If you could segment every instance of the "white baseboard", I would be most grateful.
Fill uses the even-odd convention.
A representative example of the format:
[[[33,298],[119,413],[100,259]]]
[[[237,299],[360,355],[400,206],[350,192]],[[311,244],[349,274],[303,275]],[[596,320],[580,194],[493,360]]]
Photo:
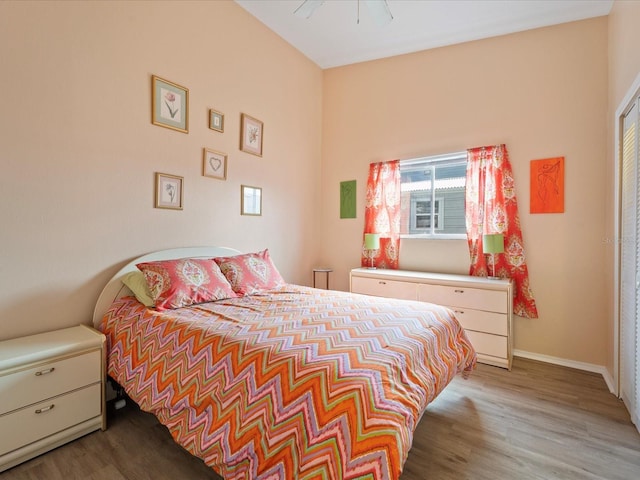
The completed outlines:
[[[513,355],[515,356],[563,366],[600,374],[603,378],[609,390],[613,395],[617,394],[614,381],[608,370],[604,366],[582,362],[575,361],[546,355],[519,350],[514,350]]]

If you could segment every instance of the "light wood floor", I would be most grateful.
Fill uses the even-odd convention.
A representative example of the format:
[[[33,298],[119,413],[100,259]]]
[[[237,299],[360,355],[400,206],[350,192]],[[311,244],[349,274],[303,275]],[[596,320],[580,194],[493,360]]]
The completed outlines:
[[[457,378],[429,407],[417,429],[401,480],[555,480],[633,480],[640,479],[640,437],[623,405],[609,393],[601,376],[594,374],[517,358],[512,372],[480,364],[469,380]],[[150,415],[131,405],[110,415],[108,431],[94,433],[0,474],[0,480],[65,480],[72,479],[95,480],[181,480],[220,479],[208,467],[174,443],[167,430]]]

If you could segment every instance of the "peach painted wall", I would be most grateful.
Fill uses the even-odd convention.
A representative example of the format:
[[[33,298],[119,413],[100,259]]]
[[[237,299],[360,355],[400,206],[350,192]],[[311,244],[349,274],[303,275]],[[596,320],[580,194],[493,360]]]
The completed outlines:
[[[366,181],[369,163],[461,151],[470,147],[506,143],[514,170],[521,220],[532,288],[537,300],[540,318],[535,320],[515,318],[515,349],[597,365],[607,364],[608,344],[607,276],[610,267],[605,263],[605,187],[607,134],[607,17],[593,19],[344,67],[324,71],[323,93],[322,194],[327,206],[322,212],[323,238],[322,260],[335,269],[335,288],[348,290],[348,270],[359,265]],[[565,214],[529,214],[529,161],[556,156],[565,156]],[[465,241],[441,241],[415,240],[401,245],[401,268],[460,273],[468,272],[468,252]],[[339,181],[357,179],[358,219],[339,219]]]
[[[608,125],[609,131],[607,152],[608,156],[606,178],[607,191],[606,196],[606,228],[608,235],[607,263],[610,267],[606,273],[607,284],[613,286],[614,282],[614,249],[617,245],[618,234],[614,231],[615,195],[615,163],[617,159],[615,152],[615,126],[617,121],[615,117],[616,111],[634,82],[640,73],[640,30],[638,26],[640,22],[640,2],[617,0],[614,4],[609,16],[609,36],[608,40],[609,54],[609,97]],[[614,317],[610,314],[609,341],[610,351],[607,366],[610,372],[614,371]],[[612,287],[609,291],[608,306],[608,311],[614,312],[614,293]]]
[[[268,248],[286,280],[309,285],[318,245],[319,225],[309,219],[319,216],[322,70],[232,1],[23,2],[1,1],[0,6],[0,62],[2,66],[0,114],[0,186],[0,339],[89,322],[97,296],[108,279],[128,260],[157,249],[196,245],[225,245],[247,251]],[[150,124],[152,73],[190,88],[190,131],[188,135]],[[185,177],[184,211],[154,209],[154,171]],[[241,111],[264,121],[264,154],[262,158],[238,151]],[[226,182],[201,176],[203,146],[228,153],[228,176]],[[240,216],[240,184],[263,187],[263,217]],[[208,108],[224,111],[226,124],[223,135],[208,129]]]
[[[503,142],[508,145],[515,173],[532,283],[541,316],[539,320],[516,319],[516,349],[597,364],[611,365],[611,263],[612,199],[602,204],[602,195],[612,196],[612,134],[608,120],[638,70],[637,3],[616,1],[610,19],[595,19],[325,71],[318,68],[233,2],[24,2],[0,1],[0,52],[3,65],[0,162],[3,168],[0,192],[0,339],[89,321],[95,300],[105,282],[126,261],[148,251],[184,245],[219,244],[247,251],[268,247],[287,280],[309,285],[311,267],[320,263],[332,266],[331,287],[348,290],[348,269],[358,265],[366,174],[369,162],[457,151],[473,146]],[[528,215],[528,160],[557,155],[566,156],[566,213],[559,215]],[[150,77],[153,73],[189,87],[191,99],[190,133],[186,135],[150,124]],[[466,273],[469,257],[464,241],[404,241],[401,267]],[[185,176],[185,211],[178,212],[153,209],[153,174],[157,171]],[[265,154],[263,159],[238,151],[239,115],[244,111],[265,121]],[[229,174],[226,183],[201,177],[201,151],[204,146],[229,153]],[[255,218],[239,216],[239,187],[243,183],[264,187],[264,216]],[[338,182],[358,179],[358,219],[339,220]],[[213,107],[226,113],[226,132],[221,135],[206,128],[207,109]]]

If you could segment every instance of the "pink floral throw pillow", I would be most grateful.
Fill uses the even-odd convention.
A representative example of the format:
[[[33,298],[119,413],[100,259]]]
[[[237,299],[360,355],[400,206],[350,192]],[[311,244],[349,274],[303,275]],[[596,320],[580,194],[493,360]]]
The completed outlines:
[[[216,263],[209,259],[201,259],[185,258],[173,260],[149,262],[137,264],[138,269],[143,273],[157,310],[173,309],[200,303],[228,298],[237,297]]]
[[[218,265],[235,292],[240,295],[249,295],[284,285],[284,281],[271,259],[268,250],[266,250],[256,253],[245,254],[228,257],[221,257],[213,258]]]

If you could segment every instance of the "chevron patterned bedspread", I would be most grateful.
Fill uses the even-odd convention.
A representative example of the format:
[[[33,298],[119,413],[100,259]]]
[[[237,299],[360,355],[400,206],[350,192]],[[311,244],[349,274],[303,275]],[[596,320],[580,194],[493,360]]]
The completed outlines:
[[[449,310],[433,304],[387,299],[288,285],[263,294],[231,299],[162,312],[147,309],[130,296],[115,301],[103,319],[101,328],[108,338],[108,372],[143,410],[154,413],[181,446],[205,462],[226,479],[398,479],[409,451],[416,425],[428,403],[434,399],[456,374],[473,370],[476,355],[462,328]]]

